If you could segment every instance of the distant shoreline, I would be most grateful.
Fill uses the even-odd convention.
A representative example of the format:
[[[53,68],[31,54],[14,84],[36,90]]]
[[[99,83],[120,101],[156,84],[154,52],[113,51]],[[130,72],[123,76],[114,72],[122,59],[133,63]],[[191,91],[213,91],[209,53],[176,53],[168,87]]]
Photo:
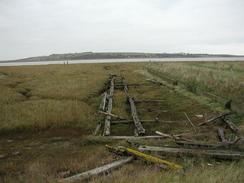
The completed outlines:
[[[64,60],[44,61],[10,61],[0,62],[0,67],[3,66],[15,66],[34,65],[42,65],[61,64],[71,64],[90,64],[95,63],[93,64],[106,63],[115,63],[142,62],[188,62],[186,61],[192,62],[196,61],[209,62],[214,61],[212,62],[221,61],[244,61],[244,57],[199,57],[189,58],[186,57],[182,58],[131,58],[103,59],[90,59],[70,60]]]

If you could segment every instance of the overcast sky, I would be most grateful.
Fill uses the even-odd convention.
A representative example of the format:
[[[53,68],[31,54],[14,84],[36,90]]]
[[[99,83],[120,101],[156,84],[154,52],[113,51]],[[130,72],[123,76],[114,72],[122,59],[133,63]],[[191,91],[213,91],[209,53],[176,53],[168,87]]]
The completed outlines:
[[[0,0],[0,60],[21,58],[31,56],[48,55],[54,53],[62,53],[92,51],[135,52],[170,52],[211,53],[244,54],[244,0]]]

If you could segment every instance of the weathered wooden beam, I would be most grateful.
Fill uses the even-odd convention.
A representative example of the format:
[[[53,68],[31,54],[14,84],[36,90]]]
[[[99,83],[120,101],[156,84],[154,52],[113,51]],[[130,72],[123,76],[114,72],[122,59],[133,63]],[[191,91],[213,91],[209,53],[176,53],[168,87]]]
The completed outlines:
[[[167,154],[179,156],[185,155],[188,156],[206,156],[221,159],[237,159],[244,158],[244,153],[242,152],[235,151],[221,150],[215,150],[197,149],[178,148],[172,147],[166,147],[148,146],[139,146],[138,149],[143,152],[154,152],[163,154]]]
[[[226,112],[228,113],[224,113],[212,118],[207,120],[207,121],[200,123],[199,126],[202,126],[212,122],[214,122],[218,119],[220,118],[224,118],[225,116],[230,115],[233,113],[231,112]]]
[[[131,113],[135,126],[138,133],[138,135],[143,135],[145,134],[145,130],[142,125],[142,124],[139,119],[136,108],[134,101],[132,97],[128,96],[128,101],[130,105],[131,111]]]
[[[167,167],[174,170],[178,170],[183,168],[182,166],[172,162],[165,160],[162,159],[148,154],[143,153],[134,149],[121,146],[120,146],[116,148],[107,145],[105,146],[111,150],[115,150],[116,152],[121,151],[122,153],[126,153],[128,154],[136,157],[149,162],[151,163],[155,163],[161,165],[163,165],[163,168],[167,168]]]
[[[110,113],[111,115],[112,110],[113,100],[114,86],[114,82],[115,78],[116,77],[112,76],[110,84],[109,96],[107,109],[107,113]],[[104,133],[102,134],[106,136],[110,135],[110,126],[111,116],[109,115],[108,114],[105,118],[104,129]]]
[[[109,136],[105,137],[106,139],[121,140],[130,140],[145,139],[159,139],[166,138],[162,136],[158,136],[154,135],[155,136]]]
[[[182,123],[186,121],[170,121],[160,120],[154,119],[156,120],[140,120],[140,122],[145,123],[152,123],[150,122],[154,123],[152,122],[159,123],[170,123],[168,124],[175,123],[179,123],[177,122]],[[117,120],[115,121],[111,121],[111,125],[114,124],[112,125],[121,124],[129,124],[135,122],[132,120]]]
[[[221,142],[227,142],[227,138],[226,140],[224,133],[224,129],[222,128],[218,128],[218,135]]]
[[[133,159],[133,157],[131,156],[113,162],[91,170],[78,174],[74,175],[70,177],[64,178],[58,181],[60,183],[71,183],[80,182],[88,179],[94,176],[96,176],[100,174],[107,173],[107,172],[118,168],[127,163],[131,162]]]
[[[100,105],[99,108],[101,111],[105,111],[107,98],[107,92],[104,92],[102,96],[102,100]]]

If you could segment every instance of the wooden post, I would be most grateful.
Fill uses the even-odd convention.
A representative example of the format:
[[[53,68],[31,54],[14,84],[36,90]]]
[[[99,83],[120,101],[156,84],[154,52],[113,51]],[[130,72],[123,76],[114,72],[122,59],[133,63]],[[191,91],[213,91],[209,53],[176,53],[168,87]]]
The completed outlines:
[[[114,86],[114,82],[115,78],[116,77],[112,76],[110,84],[109,98],[108,101],[107,113],[111,114],[112,110],[113,100]],[[109,136],[110,134],[110,128],[111,116],[109,115],[108,114],[105,118],[104,131],[103,135],[105,136]]]
[[[133,157],[131,155],[130,157],[124,158],[120,160],[105,165],[88,171],[65,178],[58,181],[60,183],[69,183],[80,182],[90,178],[90,177],[98,175],[112,170],[118,168],[127,163],[131,162],[133,159]]]

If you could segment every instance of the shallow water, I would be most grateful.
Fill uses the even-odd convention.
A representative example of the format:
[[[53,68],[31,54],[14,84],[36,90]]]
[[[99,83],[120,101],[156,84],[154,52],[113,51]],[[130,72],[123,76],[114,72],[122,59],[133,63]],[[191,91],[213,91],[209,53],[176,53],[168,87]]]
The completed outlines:
[[[200,58],[149,58],[139,58],[119,59],[97,59],[81,60],[77,60],[49,61],[21,62],[0,62],[0,66],[12,66],[31,65],[40,65],[59,64],[63,64],[68,62],[70,64],[89,63],[110,63],[137,62],[171,62],[190,61],[244,61],[244,57],[202,57]]]

